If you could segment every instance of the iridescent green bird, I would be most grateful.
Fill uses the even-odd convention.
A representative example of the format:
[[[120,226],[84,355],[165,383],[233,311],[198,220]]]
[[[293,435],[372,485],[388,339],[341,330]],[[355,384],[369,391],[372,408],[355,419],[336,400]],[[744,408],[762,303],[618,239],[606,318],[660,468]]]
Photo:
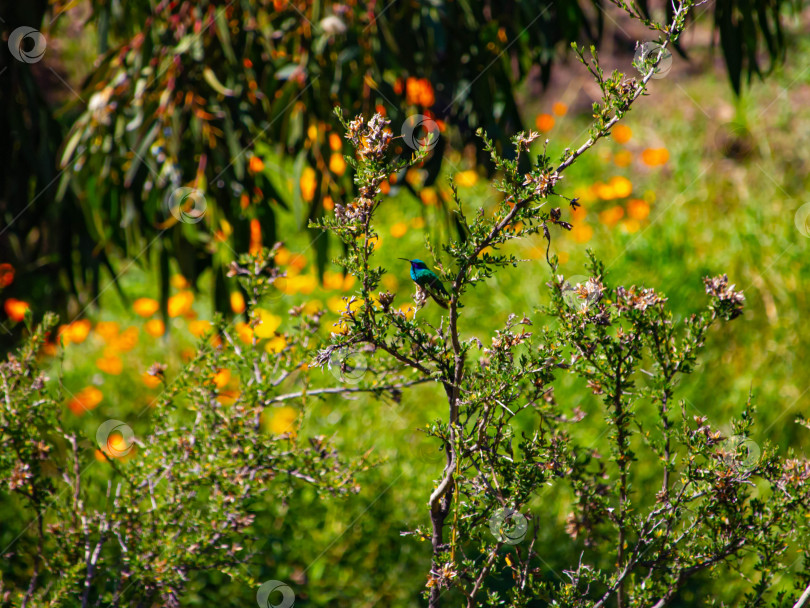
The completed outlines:
[[[403,258],[398,258],[411,263],[410,276],[414,282],[432,297],[437,304],[446,309],[448,305],[447,301],[450,297],[438,276],[433,271],[429,269],[426,263],[418,259],[411,260]]]

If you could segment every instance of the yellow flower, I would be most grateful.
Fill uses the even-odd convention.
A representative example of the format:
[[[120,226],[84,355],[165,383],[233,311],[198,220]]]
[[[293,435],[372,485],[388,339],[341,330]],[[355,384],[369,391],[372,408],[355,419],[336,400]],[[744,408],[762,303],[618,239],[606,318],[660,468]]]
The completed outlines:
[[[567,105],[561,102],[557,102],[553,104],[552,109],[553,113],[558,116],[564,116],[567,112]]]
[[[270,339],[265,345],[265,350],[269,353],[279,353],[285,348],[287,344],[285,338],[281,336],[277,336]]]
[[[574,196],[583,204],[589,204],[595,202],[597,198],[597,194],[595,189],[595,185],[589,186],[591,187],[582,186],[575,188],[574,192]]]
[[[246,307],[244,298],[241,292],[236,291],[230,293],[230,304],[232,311],[236,314],[240,314],[244,311]]]
[[[641,228],[640,224],[638,220],[632,218],[628,218],[621,223],[622,228],[627,232],[631,234],[636,232]]]
[[[468,187],[473,186],[477,183],[478,179],[478,174],[473,170],[467,170],[457,173],[455,176],[455,182],[457,186],[464,187]]]
[[[120,375],[123,370],[123,362],[117,355],[111,355],[100,358],[96,360],[96,366],[101,371],[113,375]]]
[[[168,315],[173,318],[180,316],[187,312],[191,307],[195,297],[191,291],[183,291],[170,297],[168,301]]]
[[[344,174],[346,169],[346,163],[342,155],[337,153],[330,155],[329,166],[330,171],[333,175],[340,176]]]
[[[631,181],[625,177],[621,176],[613,176],[609,183],[613,190],[616,198],[624,198],[628,196],[632,193],[633,186]]]
[[[180,274],[173,274],[170,280],[170,283],[173,288],[180,290],[185,289],[189,289],[190,285],[186,278]]]
[[[159,319],[153,319],[146,322],[144,326],[144,330],[150,335],[154,337],[162,337],[165,333],[165,325],[163,321]]]
[[[415,304],[407,303],[409,304],[403,304],[397,309],[405,314],[406,319],[410,320],[414,318],[416,310]]]
[[[318,284],[317,278],[313,275],[299,275],[286,279],[286,285],[284,289],[284,293],[291,294],[301,293],[307,295],[313,292],[316,288]]]
[[[327,271],[324,273],[323,280],[324,288],[328,290],[334,290],[341,289],[343,285],[344,279],[343,275],[335,272]]]
[[[333,324],[334,329],[330,330],[332,334],[337,334],[346,335],[349,330],[348,324],[342,318],[340,320]]]
[[[315,299],[307,302],[304,306],[303,311],[306,314],[311,315],[315,313],[323,308],[323,303],[319,300]]]
[[[337,313],[345,309],[345,302],[341,296],[330,297],[327,301],[327,308],[332,311]]]
[[[306,202],[310,202],[314,197],[317,185],[316,172],[310,166],[303,169],[299,184],[302,197]]]
[[[408,230],[407,224],[400,222],[395,224],[390,228],[391,235],[395,238],[400,238],[406,234]]]
[[[288,433],[294,436],[295,432],[295,422],[298,416],[296,410],[288,406],[273,408],[267,419],[266,425],[270,432],[276,435],[280,435]]]
[[[286,248],[282,246],[276,252],[275,258],[275,262],[280,265],[284,265],[288,263],[290,259],[291,255],[290,251]]]
[[[334,133],[330,133],[329,138],[329,145],[332,150],[337,152],[341,150],[343,145],[341,138],[338,134]]]
[[[257,307],[256,312],[259,322],[254,329],[255,336],[261,339],[273,337],[276,330],[280,325],[282,320],[279,316],[273,314],[266,310]]]
[[[387,274],[382,277],[382,283],[385,288],[386,289],[391,292],[395,292],[397,290],[399,283],[396,277],[390,274]]]

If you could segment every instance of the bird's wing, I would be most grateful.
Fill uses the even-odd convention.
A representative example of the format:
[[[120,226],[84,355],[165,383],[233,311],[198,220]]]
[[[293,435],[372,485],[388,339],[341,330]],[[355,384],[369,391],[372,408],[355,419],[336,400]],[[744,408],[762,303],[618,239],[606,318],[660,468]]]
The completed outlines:
[[[430,277],[428,282],[428,286],[434,289],[442,294],[446,297],[449,297],[449,295],[440,279],[434,275],[434,276]]]

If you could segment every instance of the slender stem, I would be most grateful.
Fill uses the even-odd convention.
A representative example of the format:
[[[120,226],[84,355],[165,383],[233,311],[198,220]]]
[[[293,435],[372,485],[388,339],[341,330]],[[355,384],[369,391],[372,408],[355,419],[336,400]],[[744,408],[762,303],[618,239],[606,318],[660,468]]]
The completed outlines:
[[[337,394],[365,392],[376,392],[397,390],[428,382],[432,382],[433,378],[422,378],[410,382],[376,387],[336,387],[316,389],[285,394],[272,397],[265,402],[267,404],[301,398],[306,396],[310,396],[322,394]]]

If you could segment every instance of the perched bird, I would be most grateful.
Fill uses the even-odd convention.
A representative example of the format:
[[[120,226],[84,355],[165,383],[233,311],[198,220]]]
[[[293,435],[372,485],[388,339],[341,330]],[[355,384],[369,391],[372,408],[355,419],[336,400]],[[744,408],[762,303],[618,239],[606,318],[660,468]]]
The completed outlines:
[[[411,263],[410,275],[411,279],[423,290],[432,297],[437,304],[444,308],[448,308],[448,303],[449,295],[438,276],[421,260],[417,259],[411,260],[403,258],[398,258]]]

